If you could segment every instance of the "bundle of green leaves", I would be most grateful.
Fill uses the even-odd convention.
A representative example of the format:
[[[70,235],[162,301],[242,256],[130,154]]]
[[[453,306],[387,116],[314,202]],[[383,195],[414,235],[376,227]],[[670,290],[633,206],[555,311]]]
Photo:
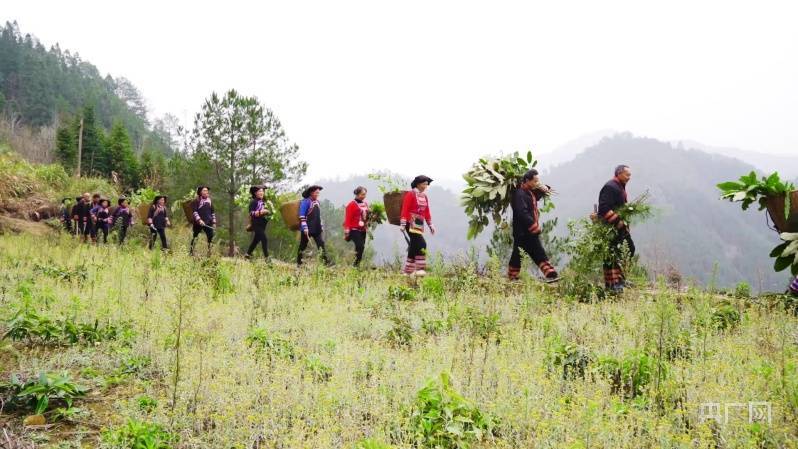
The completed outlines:
[[[654,207],[649,203],[650,195],[648,191],[645,191],[633,200],[618,208],[617,213],[621,220],[628,224],[639,223],[644,221],[652,216],[654,212]],[[607,223],[599,222],[605,225]]]
[[[264,195],[263,199],[265,208],[269,213],[269,217],[273,217],[277,210],[277,206],[280,202],[276,192],[273,189],[267,188],[264,191]],[[237,193],[234,201],[237,207],[244,210],[248,210],[250,201],[253,199],[249,191],[250,186],[246,185],[242,185],[239,189]]]
[[[496,418],[480,409],[473,403],[462,396],[455,389],[448,374],[442,372],[437,380],[430,380],[425,387],[418,392],[413,408],[410,421],[417,441],[424,447],[447,449],[461,449],[470,447],[474,443],[479,442],[493,435],[498,422]]]
[[[759,210],[764,210],[767,206],[767,198],[770,196],[786,195],[785,211],[789,212],[789,193],[796,189],[792,183],[782,181],[777,171],[768,176],[763,176],[759,179],[753,170],[747,175],[741,176],[738,181],[728,181],[716,185],[722,191],[721,198],[734,202],[742,202],[742,209],[746,210],[756,201],[759,205]]]
[[[780,237],[784,242],[773,249],[770,256],[776,258],[774,268],[777,272],[784,270],[790,267],[793,275],[798,275],[798,233],[781,233]]]
[[[377,228],[380,225],[387,221],[387,216],[384,204],[382,203],[371,203],[369,209],[369,211],[366,223],[367,223],[367,231],[370,238],[373,239],[373,233]]]
[[[508,227],[506,213],[511,201],[511,193],[518,185],[526,172],[537,165],[537,161],[533,157],[531,152],[527,152],[525,159],[516,152],[511,155],[479,159],[463,177],[466,182],[467,186],[462,193],[462,204],[469,219],[468,239],[473,239],[486,228],[491,217],[497,227]]]
[[[149,187],[146,187],[139,189],[134,193],[130,195],[129,199],[131,207],[137,207],[141,204],[151,204],[154,200],[155,196],[159,195],[159,192]]]

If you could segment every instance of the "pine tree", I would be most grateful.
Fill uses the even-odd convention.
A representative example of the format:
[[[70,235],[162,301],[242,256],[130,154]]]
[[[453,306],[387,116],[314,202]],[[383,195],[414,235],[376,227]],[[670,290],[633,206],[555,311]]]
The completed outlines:
[[[97,124],[95,118],[94,106],[88,105],[83,108],[83,123],[82,158],[82,167],[86,174],[95,175],[107,175],[111,173],[107,168],[105,149],[103,144],[104,134]]]
[[[122,185],[131,188],[138,186],[139,180],[139,173],[138,162],[133,151],[129,135],[123,124],[118,120],[113,126],[110,133],[106,139],[106,153],[108,174],[115,172],[121,179]]]
[[[69,173],[73,173],[76,167],[77,159],[77,134],[74,123],[68,123],[58,128],[56,135],[56,153],[58,160],[61,164]]]

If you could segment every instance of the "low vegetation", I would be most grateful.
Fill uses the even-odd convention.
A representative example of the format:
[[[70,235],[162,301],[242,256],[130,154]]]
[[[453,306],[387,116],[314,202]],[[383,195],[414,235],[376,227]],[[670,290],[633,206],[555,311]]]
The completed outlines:
[[[271,265],[218,258],[200,260],[184,256],[188,235],[175,234],[175,253],[165,255],[132,246],[122,249],[82,246],[67,236],[52,235],[45,241],[24,235],[0,237],[0,394],[3,406],[2,424],[18,443],[57,448],[209,448],[295,447],[392,448],[647,447],[698,448],[796,447],[798,439],[798,376],[795,303],[780,295],[756,298],[743,286],[723,296],[698,290],[683,292],[640,285],[622,295],[582,302],[560,291],[566,286],[540,285],[529,276],[520,284],[508,285],[496,260],[477,273],[475,266],[433,262],[429,278],[414,281],[383,270],[360,271],[311,263],[301,270],[275,262]],[[723,424],[702,420],[701,403],[747,403],[759,401],[771,404],[772,422],[748,422],[747,409]],[[23,421],[39,414],[49,425],[24,427]]]

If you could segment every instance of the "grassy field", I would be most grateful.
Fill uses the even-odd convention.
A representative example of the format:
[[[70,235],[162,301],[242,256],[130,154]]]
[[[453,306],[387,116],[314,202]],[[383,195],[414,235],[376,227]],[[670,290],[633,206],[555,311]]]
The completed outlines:
[[[786,297],[742,298],[719,296],[697,291],[679,293],[660,288],[634,291],[598,304],[581,303],[558,294],[557,286],[545,286],[528,277],[512,286],[503,279],[504,267],[495,266],[479,276],[470,266],[433,264],[430,276],[419,282],[380,270],[361,271],[311,264],[298,271],[292,266],[226,259],[189,259],[181,245],[171,254],[152,253],[133,245],[126,248],[80,246],[67,236],[0,236],[0,331],[7,335],[0,346],[0,394],[5,404],[0,423],[22,448],[25,441],[54,448],[122,447],[161,448],[402,448],[419,447],[526,448],[798,448],[798,318],[785,308]],[[23,427],[23,418],[34,414],[38,398],[8,380],[17,374],[17,384],[44,384],[51,397],[43,410],[48,425]],[[727,424],[701,420],[700,404],[744,403],[745,409],[731,408]],[[771,423],[748,423],[748,401],[766,402],[771,408]],[[53,374],[51,381],[37,380],[41,372]],[[75,396],[71,406],[57,396]]]

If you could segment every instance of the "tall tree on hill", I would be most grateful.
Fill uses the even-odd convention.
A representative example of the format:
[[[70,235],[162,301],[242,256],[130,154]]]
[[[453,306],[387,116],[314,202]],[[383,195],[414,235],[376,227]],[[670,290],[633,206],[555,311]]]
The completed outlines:
[[[70,173],[74,171],[77,161],[77,134],[74,123],[67,123],[63,126],[60,126],[56,133],[56,156],[63,167]]]
[[[111,132],[106,140],[109,173],[114,172],[121,176],[123,186],[130,188],[137,187],[139,183],[139,175],[138,162],[132,148],[131,142],[126,129],[122,123],[118,121],[113,125]]]
[[[87,174],[108,174],[107,165],[107,159],[104,144],[104,134],[101,128],[97,124],[93,105],[88,105],[83,108],[82,114],[83,120],[83,128],[81,160],[81,164]]]
[[[227,195],[229,243],[229,254],[234,254],[236,230],[235,215],[235,197],[242,184],[253,180],[259,174],[264,179],[268,169],[272,182],[284,181],[290,178],[297,179],[303,175],[306,169],[306,163],[296,161],[298,149],[287,142],[281,127],[267,124],[267,116],[274,116],[269,110],[267,113],[256,97],[246,97],[231,89],[221,97],[214,92],[204,103],[200,112],[196,114],[191,139],[194,157],[206,161],[211,166],[215,185]],[[280,139],[280,146],[274,143],[275,136]]]

